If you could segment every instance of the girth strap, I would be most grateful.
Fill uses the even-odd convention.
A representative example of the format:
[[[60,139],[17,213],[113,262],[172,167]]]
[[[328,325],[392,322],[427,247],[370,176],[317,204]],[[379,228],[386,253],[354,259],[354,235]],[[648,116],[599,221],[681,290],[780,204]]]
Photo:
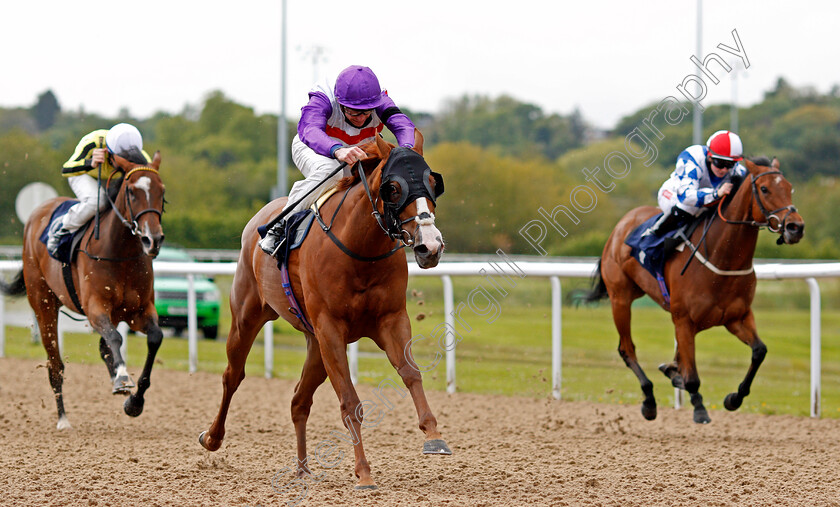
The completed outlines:
[[[62,272],[63,278],[71,300],[78,309],[80,314],[84,314],[83,308],[76,291],[72,276],[72,265],[68,263],[62,263]]]

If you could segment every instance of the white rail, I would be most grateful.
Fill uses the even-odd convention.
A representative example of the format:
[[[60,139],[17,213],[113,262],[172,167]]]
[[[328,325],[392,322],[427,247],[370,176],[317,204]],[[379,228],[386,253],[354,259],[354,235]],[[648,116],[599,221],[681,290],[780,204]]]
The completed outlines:
[[[450,329],[455,330],[455,307],[451,276],[473,276],[489,278],[506,277],[510,278],[539,277],[549,277],[552,288],[552,394],[557,400],[561,397],[562,379],[561,370],[562,366],[561,295],[560,278],[586,278],[591,276],[595,268],[595,262],[542,262],[524,261],[516,262],[506,257],[500,257],[492,262],[469,262],[443,263],[432,269],[424,270],[413,264],[409,264],[409,276],[436,276],[442,279],[444,291],[445,325]],[[811,302],[810,308],[811,366],[811,417],[819,417],[821,413],[820,393],[821,343],[821,330],[820,293],[816,278],[840,277],[840,263],[814,263],[804,264],[773,263],[755,265],[756,274],[759,279],[777,280],[784,279],[804,279],[809,287]],[[194,275],[233,275],[237,264],[233,262],[209,263],[183,262],[154,263],[156,273],[185,274],[189,279],[188,309],[189,369],[195,372],[198,362],[197,334]],[[445,341],[447,382],[447,391],[452,393],[456,391],[455,346],[454,337]],[[271,376],[271,365],[273,361],[273,334],[270,322],[264,327],[266,376]],[[352,379],[358,379],[358,347],[355,342],[349,346],[349,357]],[[5,317],[3,299],[0,297],[0,357],[3,357],[5,341]],[[21,261],[0,261],[0,271],[18,271],[21,266]]]

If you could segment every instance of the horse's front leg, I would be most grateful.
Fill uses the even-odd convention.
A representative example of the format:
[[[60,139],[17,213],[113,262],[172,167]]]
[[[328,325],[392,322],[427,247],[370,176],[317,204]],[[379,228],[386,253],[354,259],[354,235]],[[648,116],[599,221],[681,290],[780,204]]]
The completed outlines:
[[[137,391],[128,398],[123,406],[126,414],[133,417],[137,417],[142,413],[144,405],[144,395],[146,391],[150,386],[150,377],[156,355],[162,342],[163,334],[158,324],[157,314],[151,301],[140,319],[140,327],[147,336],[147,355],[143,370],[139,379]]]
[[[745,378],[739,386],[737,392],[731,393],[726,396],[724,401],[724,405],[727,410],[734,411],[740,407],[745,397],[750,394],[751,385],[760,366],[764,359],[767,352],[767,347],[759,337],[757,333],[754,317],[752,311],[750,310],[742,320],[731,322],[726,325],[727,329],[752,349],[751,363]]]
[[[378,346],[382,349],[410,392],[418,415],[420,429],[425,433],[425,440],[423,448],[423,454],[452,454],[437,428],[437,422],[427,401],[423,387],[420,369],[414,360],[410,350],[411,334],[410,320],[404,311],[382,319],[377,332],[377,336],[373,337]]]
[[[683,380],[685,390],[690,394],[690,399],[694,409],[693,419],[695,423],[704,424],[712,422],[704,405],[702,396],[699,392],[700,381],[695,359],[695,341],[696,331],[686,316],[681,318],[674,318],[677,344],[677,356],[679,363],[679,374]]]
[[[135,385],[127,370],[125,362],[120,352],[120,348],[123,340],[122,336],[111,321],[110,314],[98,305],[92,305],[88,312],[88,317],[92,327],[101,335],[100,351],[108,369],[113,383],[112,394],[121,394],[128,395]]]
[[[376,482],[371,478],[370,466],[365,455],[361,435],[361,423],[364,419],[363,407],[352,383],[346,352],[345,336],[349,333],[346,326],[333,323],[327,319],[321,319],[315,327],[324,368],[333,387],[339,399],[341,415],[344,425],[349,431],[354,446],[355,464],[355,475],[359,478],[355,489],[376,489]]]

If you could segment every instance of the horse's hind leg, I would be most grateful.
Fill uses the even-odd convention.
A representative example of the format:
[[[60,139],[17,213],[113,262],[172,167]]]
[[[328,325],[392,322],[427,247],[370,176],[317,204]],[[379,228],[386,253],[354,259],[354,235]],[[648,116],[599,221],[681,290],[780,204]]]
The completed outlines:
[[[382,319],[377,336],[372,337],[379,347],[385,351],[390,362],[402,379],[411,394],[418,416],[420,429],[425,433],[425,440],[423,450],[423,454],[433,454],[450,455],[451,451],[443,439],[437,428],[437,422],[427,401],[423,387],[421,374],[417,365],[406,357],[411,355],[410,348],[411,327],[407,315],[399,314],[391,319]]]
[[[235,283],[231,298],[231,311],[233,320],[226,345],[228,364],[222,376],[223,394],[218,414],[209,429],[199,435],[199,443],[209,451],[215,451],[220,448],[225,434],[225,422],[232,397],[245,376],[245,365],[247,358],[257,334],[263,325],[269,320],[269,316],[264,315],[255,294],[246,295],[246,300],[241,304],[235,303],[235,294],[241,291],[237,289],[235,278]]]
[[[133,417],[137,417],[142,413],[144,405],[144,394],[151,384],[150,377],[156,355],[162,342],[163,334],[156,320],[150,317],[154,312],[153,306],[150,302],[150,307],[146,312],[147,319],[144,332],[147,334],[147,355],[142,373],[138,381],[138,386],[137,391],[126,399],[124,406],[124,410],[126,414]]]
[[[767,351],[767,347],[758,336],[752,310],[740,321],[733,322],[726,325],[727,329],[752,349],[751,363],[745,378],[739,386],[737,392],[731,393],[726,396],[724,402],[725,409],[732,411],[738,409],[741,405],[745,397],[749,395],[752,383],[759,368],[764,359]]]
[[[66,416],[63,400],[63,391],[64,365],[58,345],[58,334],[57,329],[58,311],[60,304],[58,299],[44,282],[34,287],[29,287],[27,294],[31,305],[34,310],[39,328],[43,345],[46,351],[49,380],[54,393],[58,415],[57,430],[68,429],[72,427]]]
[[[620,297],[611,293],[610,297],[614,322],[620,337],[618,351],[627,366],[631,369],[638,379],[645,398],[642,404],[641,411],[644,418],[648,420],[654,420],[657,415],[657,407],[653,391],[653,384],[646,375],[639,364],[631,334],[631,309],[632,299],[628,297]]]
[[[302,477],[306,474],[311,474],[308,465],[306,446],[306,426],[313,400],[314,393],[327,377],[327,373],[322,360],[319,345],[315,338],[307,333],[307,355],[299,381],[296,386],[291,403],[291,413],[297,440],[297,477]]]

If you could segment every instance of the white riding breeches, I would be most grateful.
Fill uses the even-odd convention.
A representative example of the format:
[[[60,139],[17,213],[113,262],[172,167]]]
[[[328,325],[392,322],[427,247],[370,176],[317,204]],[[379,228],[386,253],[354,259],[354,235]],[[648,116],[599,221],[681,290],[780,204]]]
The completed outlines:
[[[317,153],[304,143],[297,135],[293,138],[291,149],[293,162],[306,179],[295,182],[289,194],[288,203],[293,203],[318,185],[327,175],[338,167],[340,163],[338,160],[323,156]],[[310,194],[286,216],[309,207],[324,193],[332,187],[342,178],[350,175],[350,167],[345,167],[343,171],[337,173]]]
[[[84,174],[82,175],[68,177],[68,183],[80,202],[72,206],[63,218],[63,227],[71,232],[76,231],[95,216],[97,204],[97,190],[99,190],[99,209],[104,211],[108,206],[108,201],[104,189],[100,188],[96,179],[89,175]]]

